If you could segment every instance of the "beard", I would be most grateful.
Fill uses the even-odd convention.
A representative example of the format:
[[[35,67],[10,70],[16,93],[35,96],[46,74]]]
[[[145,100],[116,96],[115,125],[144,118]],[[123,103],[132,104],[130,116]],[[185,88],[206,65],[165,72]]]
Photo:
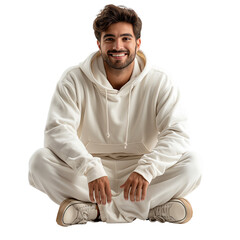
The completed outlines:
[[[109,67],[114,69],[121,70],[129,66],[134,60],[136,56],[136,51],[137,47],[135,47],[135,51],[131,55],[129,51],[115,51],[117,50],[108,51],[107,54],[103,53],[101,53],[103,60]],[[120,53],[125,53],[127,57],[127,58],[124,62],[120,60],[112,60],[110,54],[122,54]]]

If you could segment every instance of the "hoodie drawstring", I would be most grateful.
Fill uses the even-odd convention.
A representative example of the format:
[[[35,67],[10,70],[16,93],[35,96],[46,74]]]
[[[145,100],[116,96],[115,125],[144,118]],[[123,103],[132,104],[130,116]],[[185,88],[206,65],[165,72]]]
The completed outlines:
[[[107,135],[106,133],[107,138],[110,138],[109,125],[108,109],[108,98],[107,89],[105,90],[106,102],[106,115],[107,129]]]
[[[131,103],[131,97],[132,93],[133,85],[132,85],[129,92],[128,106],[127,117],[126,134],[125,136],[124,149],[126,149],[128,145],[128,137],[129,129],[130,119]],[[107,128],[107,132],[106,134],[107,138],[110,138],[109,124],[108,107],[108,96],[107,89],[105,90],[106,106],[106,120]]]
[[[129,131],[130,115],[131,101],[131,97],[133,86],[132,84],[129,92],[128,110],[127,115],[127,120],[126,133],[124,147],[126,149],[128,145],[128,135]]]

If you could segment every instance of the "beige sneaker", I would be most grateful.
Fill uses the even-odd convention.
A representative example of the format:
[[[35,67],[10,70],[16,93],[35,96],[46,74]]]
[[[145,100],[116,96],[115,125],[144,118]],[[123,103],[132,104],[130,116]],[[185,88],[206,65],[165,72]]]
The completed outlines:
[[[187,222],[192,218],[193,212],[192,208],[190,204],[186,199],[181,198],[179,199],[173,199],[166,203],[160,206],[157,206],[149,211],[149,214],[148,219],[151,221],[155,221],[164,222],[166,221],[172,223],[177,223],[182,224]]]
[[[96,204],[92,203],[85,203],[78,200],[72,199],[66,199],[60,205],[56,221],[59,225],[63,226],[67,226],[77,224],[83,224],[87,223],[87,221],[95,220],[97,218],[98,214],[97,207],[96,209]]]

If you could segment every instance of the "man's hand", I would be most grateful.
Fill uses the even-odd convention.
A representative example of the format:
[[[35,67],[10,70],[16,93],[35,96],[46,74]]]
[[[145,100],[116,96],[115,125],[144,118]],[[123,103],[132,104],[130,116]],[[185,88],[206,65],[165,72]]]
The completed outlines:
[[[105,176],[88,183],[89,191],[89,196],[91,201],[94,202],[96,200],[97,203],[105,205],[106,204],[106,200],[109,204],[111,201],[111,190],[109,180],[107,176]],[[94,199],[94,194],[95,196],[95,200]]]
[[[124,184],[119,187],[124,188],[124,196],[125,200],[128,200],[128,195],[130,190],[130,199],[131,201],[135,201],[135,195],[136,197],[136,201],[144,200],[146,196],[147,190],[149,184],[147,180],[141,175],[135,172],[133,172]]]

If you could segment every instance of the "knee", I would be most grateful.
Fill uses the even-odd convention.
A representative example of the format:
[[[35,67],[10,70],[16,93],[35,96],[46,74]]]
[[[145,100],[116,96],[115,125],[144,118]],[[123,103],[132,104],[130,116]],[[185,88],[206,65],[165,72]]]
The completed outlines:
[[[201,173],[202,173],[201,167],[200,160],[198,156],[195,152],[188,152],[184,154],[183,155],[181,161],[180,160],[182,167],[183,173],[182,173],[187,179],[192,180],[194,179],[200,181],[201,177]]]
[[[44,165],[46,161],[47,157],[48,159],[51,154],[52,156],[52,151],[47,148],[42,148],[40,149],[39,149],[35,152],[34,153],[31,157],[29,163],[29,172],[33,175],[34,175],[38,174],[43,171]]]

